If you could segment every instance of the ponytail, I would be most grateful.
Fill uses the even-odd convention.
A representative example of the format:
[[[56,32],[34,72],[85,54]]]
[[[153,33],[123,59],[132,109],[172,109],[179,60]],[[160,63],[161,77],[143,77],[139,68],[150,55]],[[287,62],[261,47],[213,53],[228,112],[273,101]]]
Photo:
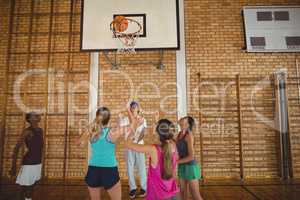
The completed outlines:
[[[161,147],[163,155],[163,160],[162,177],[164,180],[168,180],[172,178],[173,176],[173,163],[172,156],[173,152],[172,151],[172,147],[171,142],[173,141],[174,131],[175,127],[172,122],[167,119],[160,119],[157,124],[156,131],[158,134],[160,138],[161,143]]]
[[[101,107],[97,110],[96,115],[97,116],[101,116],[101,125],[104,126],[108,124],[110,120],[110,114],[111,116],[109,109],[106,107]]]
[[[188,124],[188,129],[191,133],[193,130],[195,125],[195,121],[194,118],[193,118],[190,116],[185,117],[187,118]]]
[[[168,142],[164,142],[161,147],[162,148],[163,156],[163,164],[162,177],[164,180],[168,180],[172,178],[173,176],[173,171],[172,154],[172,146],[169,141]]]
[[[96,117],[92,123],[90,127],[90,140],[92,143],[98,140],[98,139],[102,132],[102,127],[108,124],[110,120],[110,112],[108,108],[106,107],[100,107],[97,111],[96,113]],[[96,119],[100,116],[101,116],[101,120],[99,125],[99,123]]]

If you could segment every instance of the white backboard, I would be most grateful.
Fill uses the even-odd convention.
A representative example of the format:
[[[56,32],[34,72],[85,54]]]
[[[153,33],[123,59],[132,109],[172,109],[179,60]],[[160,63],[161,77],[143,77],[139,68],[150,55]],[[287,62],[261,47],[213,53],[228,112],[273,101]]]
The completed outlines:
[[[136,45],[135,49],[139,50],[156,49],[179,49],[179,15],[178,0],[83,0],[82,8],[81,29],[81,50],[90,51],[115,50],[120,47],[120,41],[114,37],[112,32],[110,29],[110,25],[116,15],[128,16],[130,18],[136,19],[142,26],[142,31]]]

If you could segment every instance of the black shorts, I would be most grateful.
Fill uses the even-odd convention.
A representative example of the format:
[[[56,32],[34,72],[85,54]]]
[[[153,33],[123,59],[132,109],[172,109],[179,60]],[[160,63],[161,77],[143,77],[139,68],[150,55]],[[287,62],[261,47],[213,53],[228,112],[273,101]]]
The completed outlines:
[[[89,165],[87,174],[85,178],[85,181],[89,187],[93,187],[94,188],[98,187],[102,187],[107,190],[112,188],[114,185],[118,183],[120,179],[118,169],[117,167],[100,167],[90,166]]]

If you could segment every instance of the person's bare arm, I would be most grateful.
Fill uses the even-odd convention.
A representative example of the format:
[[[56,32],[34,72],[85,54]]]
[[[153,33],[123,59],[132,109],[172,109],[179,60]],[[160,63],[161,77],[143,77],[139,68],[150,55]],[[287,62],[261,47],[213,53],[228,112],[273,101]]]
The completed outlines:
[[[134,143],[128,136],[129,140],[128,138],[125,143],[126,147],[127,148],[137,152],[148,154],[151,157],[155,157],[156,155],[156,150],[154,146],[152,145],[148,145],[138,144]]]
[[[77,145],[81,146],[85,146],[87,142],[89,139],[89,132],[87,131],[85,132],[79,136],[79,137],[76,142]]]
[[[133,121],[134,119],[134,118],[133,114],[130,109],[130,105],[127,105],[127,111],[128,117],[131,123]]]
[[[160,114],[159,111],[156,111],[154,117],[154,121],[152,130],[152,134],[155,135],[156,133],[156,127],[158,122],[160,118]]]
[[[193,144],[194,142],[193,135],[189,134],[187,134],[185,138],[186,142],[187,140],[188,150],[188,156],[184,158],[178,160],[178,164],[186,163],[191,161],[194,160],[194,151]]]
[[[125,141],[125,147],[134,151],[147,154],[151,157],[153,163],[157,163],[157,155],[155,147],[152,145],[135,144],[131,138],[132,138],[133,132],[131,128],[131,132],[129,136]]]
[[[155,114],[154,118],[155,116],[155,123],[157,123],[159,121],[160,115],[159,111],[156,111]]]
[[[143,129],[139,135],[138,141],[136,142],[140,142],[142,139],[143,141],[143,139],[145,135],[146,128],[143,128]]]
[[[121,137],[122,136],[124,135],[126,131],[130,131],[129,128],[130,127],[120,127],[120,126],[116,128],[110,130],[109,137],[112,143],[117,143]]]
[[[89,124],[87,130],[84,131],[78,138],[76,142],[76,144],[82,147],[86,145],[87,145],[87,144],[90,139],[91,134],[94,130],[95,132],[96,126],[95,122],[91,122],[93,123]]]
[[[143,128],[140,133],[138,139],[137,137],[137,142],[140,142],[145,137],[146,131],[147,126],[145,118],[142,118],[139,122],[138,127],[143,126]]]
[[[23,130],[23,131],[14,148],[12,156],[12,165],[10,173],[11,176],[15,176],[16,174],[16,167],[18,155],[20,149],[25,143],[25,139],[31,132],[28,130]]]

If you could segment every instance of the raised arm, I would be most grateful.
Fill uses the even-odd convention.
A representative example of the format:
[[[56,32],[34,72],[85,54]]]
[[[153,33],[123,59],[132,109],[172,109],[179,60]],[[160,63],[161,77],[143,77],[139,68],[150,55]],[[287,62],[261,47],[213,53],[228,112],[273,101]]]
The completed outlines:
[[[158,122],[160,118],[160,114],[159,111],[156,111],[155,114],[155,123],[157,123]]]
[[[156,156],[156,150],[154,146],[152,145],[148,145],[138,144],[134,143],[132,139],[130,138],[132,137],[128,137],[125,141],[126,148],[130,149],[137,152],[144,153],[148,154],[150,157],[154,157],[155,154]]]
[[[129,131],[129,128],[124,126],[117,126],[119,127],[110,130],[109,137],[112,143],[117,143],[121,137],[122,136],[124,135],[126,131]]]
[[[156,111],[154,117],[154,121],[152,130],[152,134],[155,135],[156,133],[155,127],[157,126],[157,122],[159,121],[160,117],[160,112],[158,111]]]
[[[192,161],[194,158],[194,149],[193,147],[194,139],[192,134],[187,134],[185,138],[186,142],[187,140],[188,150],[188,156],[184,158],[178,160],[178,164],[186,163]]]
[[[137,142],[139,143],[142,139],[143,141],[144,135],[145,137],[146,128],[143,128],[139,135]]]
[[[152,157],[155,156],[156,156],[156,150],[154,146],[153,145],[149,145],[137,144],[133,142],[132,138],[134,134],[134,131],[132,130],[135,130],[137,125],[137,123],[136,121],[130,124],[130,126],[129,130],[130,130],[129,136],[125,139],[125,144],[126,148],[130,149],[137,152],[144,153],[145,153]]]
[[[130,122],[131,122],[135,119],[133,115],[133,114],[130,109],[130,105],[128,103],[126,110],[127,108],[127,112]]]
[[[99,129],[98,131],[100,131],[100,127],[97,127],[97,125],[95,121],[92,122],[92,123],[88,125],[87,130],[84,131],[79,137],[76,142],[77,145],[81,146],[85,146],[87,144],[91,137],[91,134]]]

